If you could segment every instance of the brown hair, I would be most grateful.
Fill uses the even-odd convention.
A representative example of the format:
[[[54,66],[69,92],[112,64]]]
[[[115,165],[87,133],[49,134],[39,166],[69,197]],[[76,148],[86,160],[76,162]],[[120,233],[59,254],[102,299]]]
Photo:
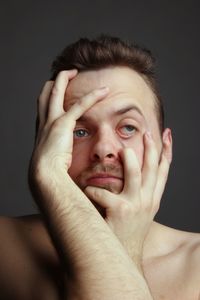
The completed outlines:
[[[109,66],[126,66],[134,70],[142,76],[153,92],[155,96],[155,105],[160,131],[162,133],[164,126],[164,112],[162,100],[159,92],[155,75],[155,60],[150,51],[137,45],[125,42],[118,38],[105,35],[101,35],[95,39],[90,40],[87,38],[82,38],[66,47],[57,58],[53,61],[51,70],[52,72],[51,80],[55,80],[58,73],[63,70],[76,69],[80,72],[83,71],[103,69]]]

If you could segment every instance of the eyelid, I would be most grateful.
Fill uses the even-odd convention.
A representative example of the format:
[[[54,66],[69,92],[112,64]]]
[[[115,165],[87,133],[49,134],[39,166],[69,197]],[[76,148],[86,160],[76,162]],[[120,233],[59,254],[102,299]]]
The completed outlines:
[[[119,124],[124,124],[122,123],[126,124],[130,124],[129,123],[133,124],[138,123],[137,119],[133,117],[124,117],[124,118],[120,120]]]
[[[128,119],[124,119],[118,123],[118,127],[128,126],[132,126],[136,128],[138,128],[139,124],[138,126],[138,121],[137,123],[134,119],[126,118]]]
[[[135,125],[131,124],[125,124],[125,125],[118,127],[121,129],[127,127],[131,127],[135,130],[137,130],[137,127]]]
[[[120,122],[117,130],[119,135],[123,138],[131,138],[135,133],[138,129],[138,128],[135,124],[133,120],[127,119],[126,119],[121,122]],[[123,131],[124,128],[129,126],[133,128],[134,129],[129,132],[127,131],[126,133],[124,132]]]

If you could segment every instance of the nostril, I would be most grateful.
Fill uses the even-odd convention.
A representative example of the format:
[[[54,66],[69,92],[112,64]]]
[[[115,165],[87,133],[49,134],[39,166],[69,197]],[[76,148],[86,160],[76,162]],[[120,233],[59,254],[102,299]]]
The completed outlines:
[[[98,154],[94,154],[94,158],[96,159],[100,159],[99,155]]]
[[[94,153],[93,158],[93,159],[97,160],[106,159],[104,158],[111,159],[115,157],[116,156],[112,153],[105,154],[103,155],[104,154],[101,155],[100,155],[96,153]]]

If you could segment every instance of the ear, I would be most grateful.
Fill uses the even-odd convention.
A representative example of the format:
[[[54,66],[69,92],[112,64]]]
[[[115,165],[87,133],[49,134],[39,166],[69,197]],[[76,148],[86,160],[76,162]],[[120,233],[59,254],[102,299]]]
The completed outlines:
[[[173,145],[171,130],[168,128],[166,128],[163,132],[162,136],[163,148],[163,152],[166,157],[170,163],[172,160],[172,143]]]

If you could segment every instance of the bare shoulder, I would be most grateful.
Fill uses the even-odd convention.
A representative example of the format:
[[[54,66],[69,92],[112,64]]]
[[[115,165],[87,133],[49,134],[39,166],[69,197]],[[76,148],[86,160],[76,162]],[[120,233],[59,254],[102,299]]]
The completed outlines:
[[[10,252],[14,251],[13,246],[16,247],[15,250],[20,248],[22,250],[23,246],[26,250],[30,249],[41,250],[44,248],[44,245],[49,246],[48,249],[51,250],[53,249],[50,246],[50,239],[45,226],[40,215],[28,215],[30,216],[12,217],[0,217],[0,229],[1,251]]]
[[[195,299],[200,300],[200,234],[198,233],[182,232],[183,238],[182,254],[183,274],[185,274],[184,279],[185,284],[187,284],[188,290],[190,295],[194,295],[192,299]]]
[[[179,255],[183,258],[188,269],[188,272],[190,269],[193,274],[194,274],[196,270],[196,274],[199,280],[199,288],[200,286],[200,237],[200,233],[188,232],[170,228],[172,236],[172,240],[176,241],[175,242],[175,248],[174,253]]]
[[[175,248],[174,255],[172,252],[172,258],[173,256],[172,262],[177,270],[179,270],[177,273],[177,277],[185,288],[183,288],[183,292],[188,295],[185,299],[200,299],[200,241],[200,234],[198,233],[189,232],[177,230],[174,231],[174,236],[177,240],[177,248]],[[182,294],[182,299],[184,299],[183,296]]]
[[[153,250],[149,260],[146,261],[146,265],[144,265],[144,269],[147,280],[156,300],[157,299],[175,299],[187,300],[189,299],[200,300],[200,283],[200,234],[183,231],[175,229],[156,223],[154,225],[153,236],[151,240],[153,243]]]
[[[56,252],[52,244],[49,236],[41,218],[40,215],[29,215],[31,216],[15,217],[0,217],[0,283],[1,299],[28,299],[32,297],[35,299],[58,299],[57,290],[57,284],[61,274],[60,266]],[[38,289],[33,288],[34,284]],[[32,296],[36,293],[35,297]],[[41,295],[41,298],[37,295]]]
[[[198,278],[199,289],[200,291],[200,234],[198,233],[183,232],[184,236],[184,247],[183,247],[186,257],[188,264],[190,267],[191,272],[196,272],[197,280]]]
[[[184,231],[173,229],[174,238],[177,242],[177,246],[178,245],[181,250],[182,248],[183,253],[185,253],[191,261],[192,262],[193,260],[196,261],[196,258],[199,257],[200,253],[200,233],[197,233]],[[200,262],[198,259],[198,263],[200,264]]]

